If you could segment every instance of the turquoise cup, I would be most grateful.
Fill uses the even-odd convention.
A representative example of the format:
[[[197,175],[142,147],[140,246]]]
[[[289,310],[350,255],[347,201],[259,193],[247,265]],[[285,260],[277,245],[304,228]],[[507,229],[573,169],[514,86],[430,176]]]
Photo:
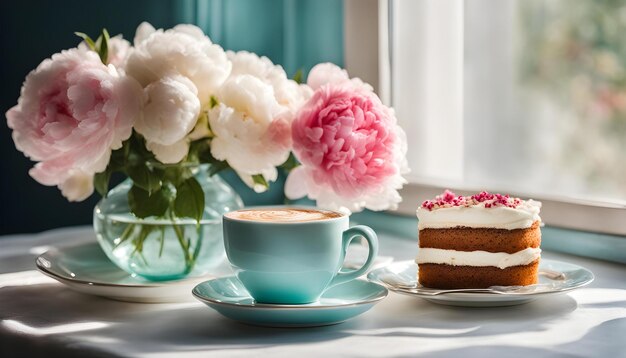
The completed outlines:
[[[349,229],[349,215],[342,215],[338,217],[312,221],[296,222],[279,222],[255,221],[223,216],[224,243],[227,256],[238,277],[253,298],[259,303],[282,304],[303,304],[315,302],[329,288],[357,278],[367,272],[378,252],[377,234],[368,226],[355,226]],[[364,265],[357,270],[347,271],[341,270],[348,246],[353,239],[361,236],[367,240],[369,248],[369,255]]]

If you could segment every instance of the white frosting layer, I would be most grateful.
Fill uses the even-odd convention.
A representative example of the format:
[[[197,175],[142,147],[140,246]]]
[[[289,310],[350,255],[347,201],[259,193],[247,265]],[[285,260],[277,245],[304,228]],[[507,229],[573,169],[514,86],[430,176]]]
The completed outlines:
[[[421,264],[429,263],[434,264],[445,264],[455,266],[474,266],[478,267],[493,266],[498,267],[501,269],[514,266],[527,265],[540,258],[541,248],[528,248],[512,254],[501,252],[495,253],[483,251],[469,251],[471,252],[430,248],[420,248],[416,259],[416,263]]]
[[[517,208],[511,208],[503,206],[497,206],[485,208],[483,203],[469,207],[461,206],[435,209],[431,211],[421,207],[417,208],[418,225],[418,229],[431,228],[439,229],[444,228],[464,227],[479,228],[492,228],[512,230],[531,227],[534,221],[541,221],[539,214],[541,206],[541,202],[530,200],[522,202]]]

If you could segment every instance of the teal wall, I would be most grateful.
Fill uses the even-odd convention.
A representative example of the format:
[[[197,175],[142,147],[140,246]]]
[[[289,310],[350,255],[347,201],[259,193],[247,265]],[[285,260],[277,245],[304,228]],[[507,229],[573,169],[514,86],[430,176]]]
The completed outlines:
[[[194,23],[201,27],[213,41],[230,50],[246,50],[267,56],[276,63],[280,63],[291,76],[299,68],[307,70],[317,63],[323,61],[329,61],[342,64],[343,60],[343,2],[338,0],[194,0],[181,2],[182,6],[177,11],[177,17],[180,22]]]
[[[249,50],[268,57],[276,63],[283,65],[290,76],[300,67],[306,71],[318,62],[329,61],[343,65],[343,0],[118,0],[98,1],[76,0],[1,0],[0,5],[0,109],[2,115],[17,102],[21,84],[28,72],[53,53],[75,46],[78,41],[72,32],[80,31],[96,35],[105,26],[111,34],[122,33],[125,38],[132,40],[136,26],[142,21],[149,21],[156,27],[170,27],[178,23],[194,23],[203,28],[213,41],[230,50]],[[15,149],[6,124],[0,124],[0,235],[21,232],[36,232],[56,227],[91,223],[92,209],[97,200],[97,195],[82,203],[68,203],[57,189],[41,186],[28,176],[27,171],[33,164]],[[283,198],[279,189],[260,197],[239,185],[236,176],[226,175],[228,181],[237,186],[248,203],[280,203]]]

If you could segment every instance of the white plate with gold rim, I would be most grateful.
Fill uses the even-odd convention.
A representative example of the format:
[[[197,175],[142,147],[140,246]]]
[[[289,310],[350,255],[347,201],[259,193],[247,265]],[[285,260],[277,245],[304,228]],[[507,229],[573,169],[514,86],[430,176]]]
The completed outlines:
[[[370,272],[368,279],[373,282],[381,284],[391,291],[398,293],[425,299],[431,302],[446,305],[472,307],[491,307],[516,305],[526,303],[550,295],[561,294],[586,285],[593,281],[594,275],[588,270],[575,264],[545,259],[541,259],[539,267],[539,284],[528,286],[495,286],[490,290],[450,290],[426,288],[420,285],[417,280],[418,265],[413,261],[400,261]]]

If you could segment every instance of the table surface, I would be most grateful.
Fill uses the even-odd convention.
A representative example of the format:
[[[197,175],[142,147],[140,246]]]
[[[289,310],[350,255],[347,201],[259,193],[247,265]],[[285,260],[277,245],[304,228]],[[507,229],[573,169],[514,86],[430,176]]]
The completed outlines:
[[[465,308],[442,306],[417,298],[390,293],[388,297],[368,312],[350,321],[334,326],[292,329],[247,326],[227,319],[200,303],[194,301],[172,304],[141,304],[120,302],[77,293],[36,271],[34,264],[35,257],[50,247],[63,247],[96,240],[90,227],[60,229],[35,235],[16,235],[0,238],[0,356],[66,356],[80,352],[82,356],[105,356],[188,357],[203,356],[220,357],[281,356],[296,357],[345,356],[373,357],[388,356],[473,357],[510,356],[530,357],[577,356],[626,357],[626,266],[568,255],[544,252],[544,257],[579,264],[593,271],[597,279],[590,285],[567,294],[545,297],[524,305],[498,308]],[[398,260],[412,259],[417,249],[414,241],[381,234],[381,254],[394,256]]]

